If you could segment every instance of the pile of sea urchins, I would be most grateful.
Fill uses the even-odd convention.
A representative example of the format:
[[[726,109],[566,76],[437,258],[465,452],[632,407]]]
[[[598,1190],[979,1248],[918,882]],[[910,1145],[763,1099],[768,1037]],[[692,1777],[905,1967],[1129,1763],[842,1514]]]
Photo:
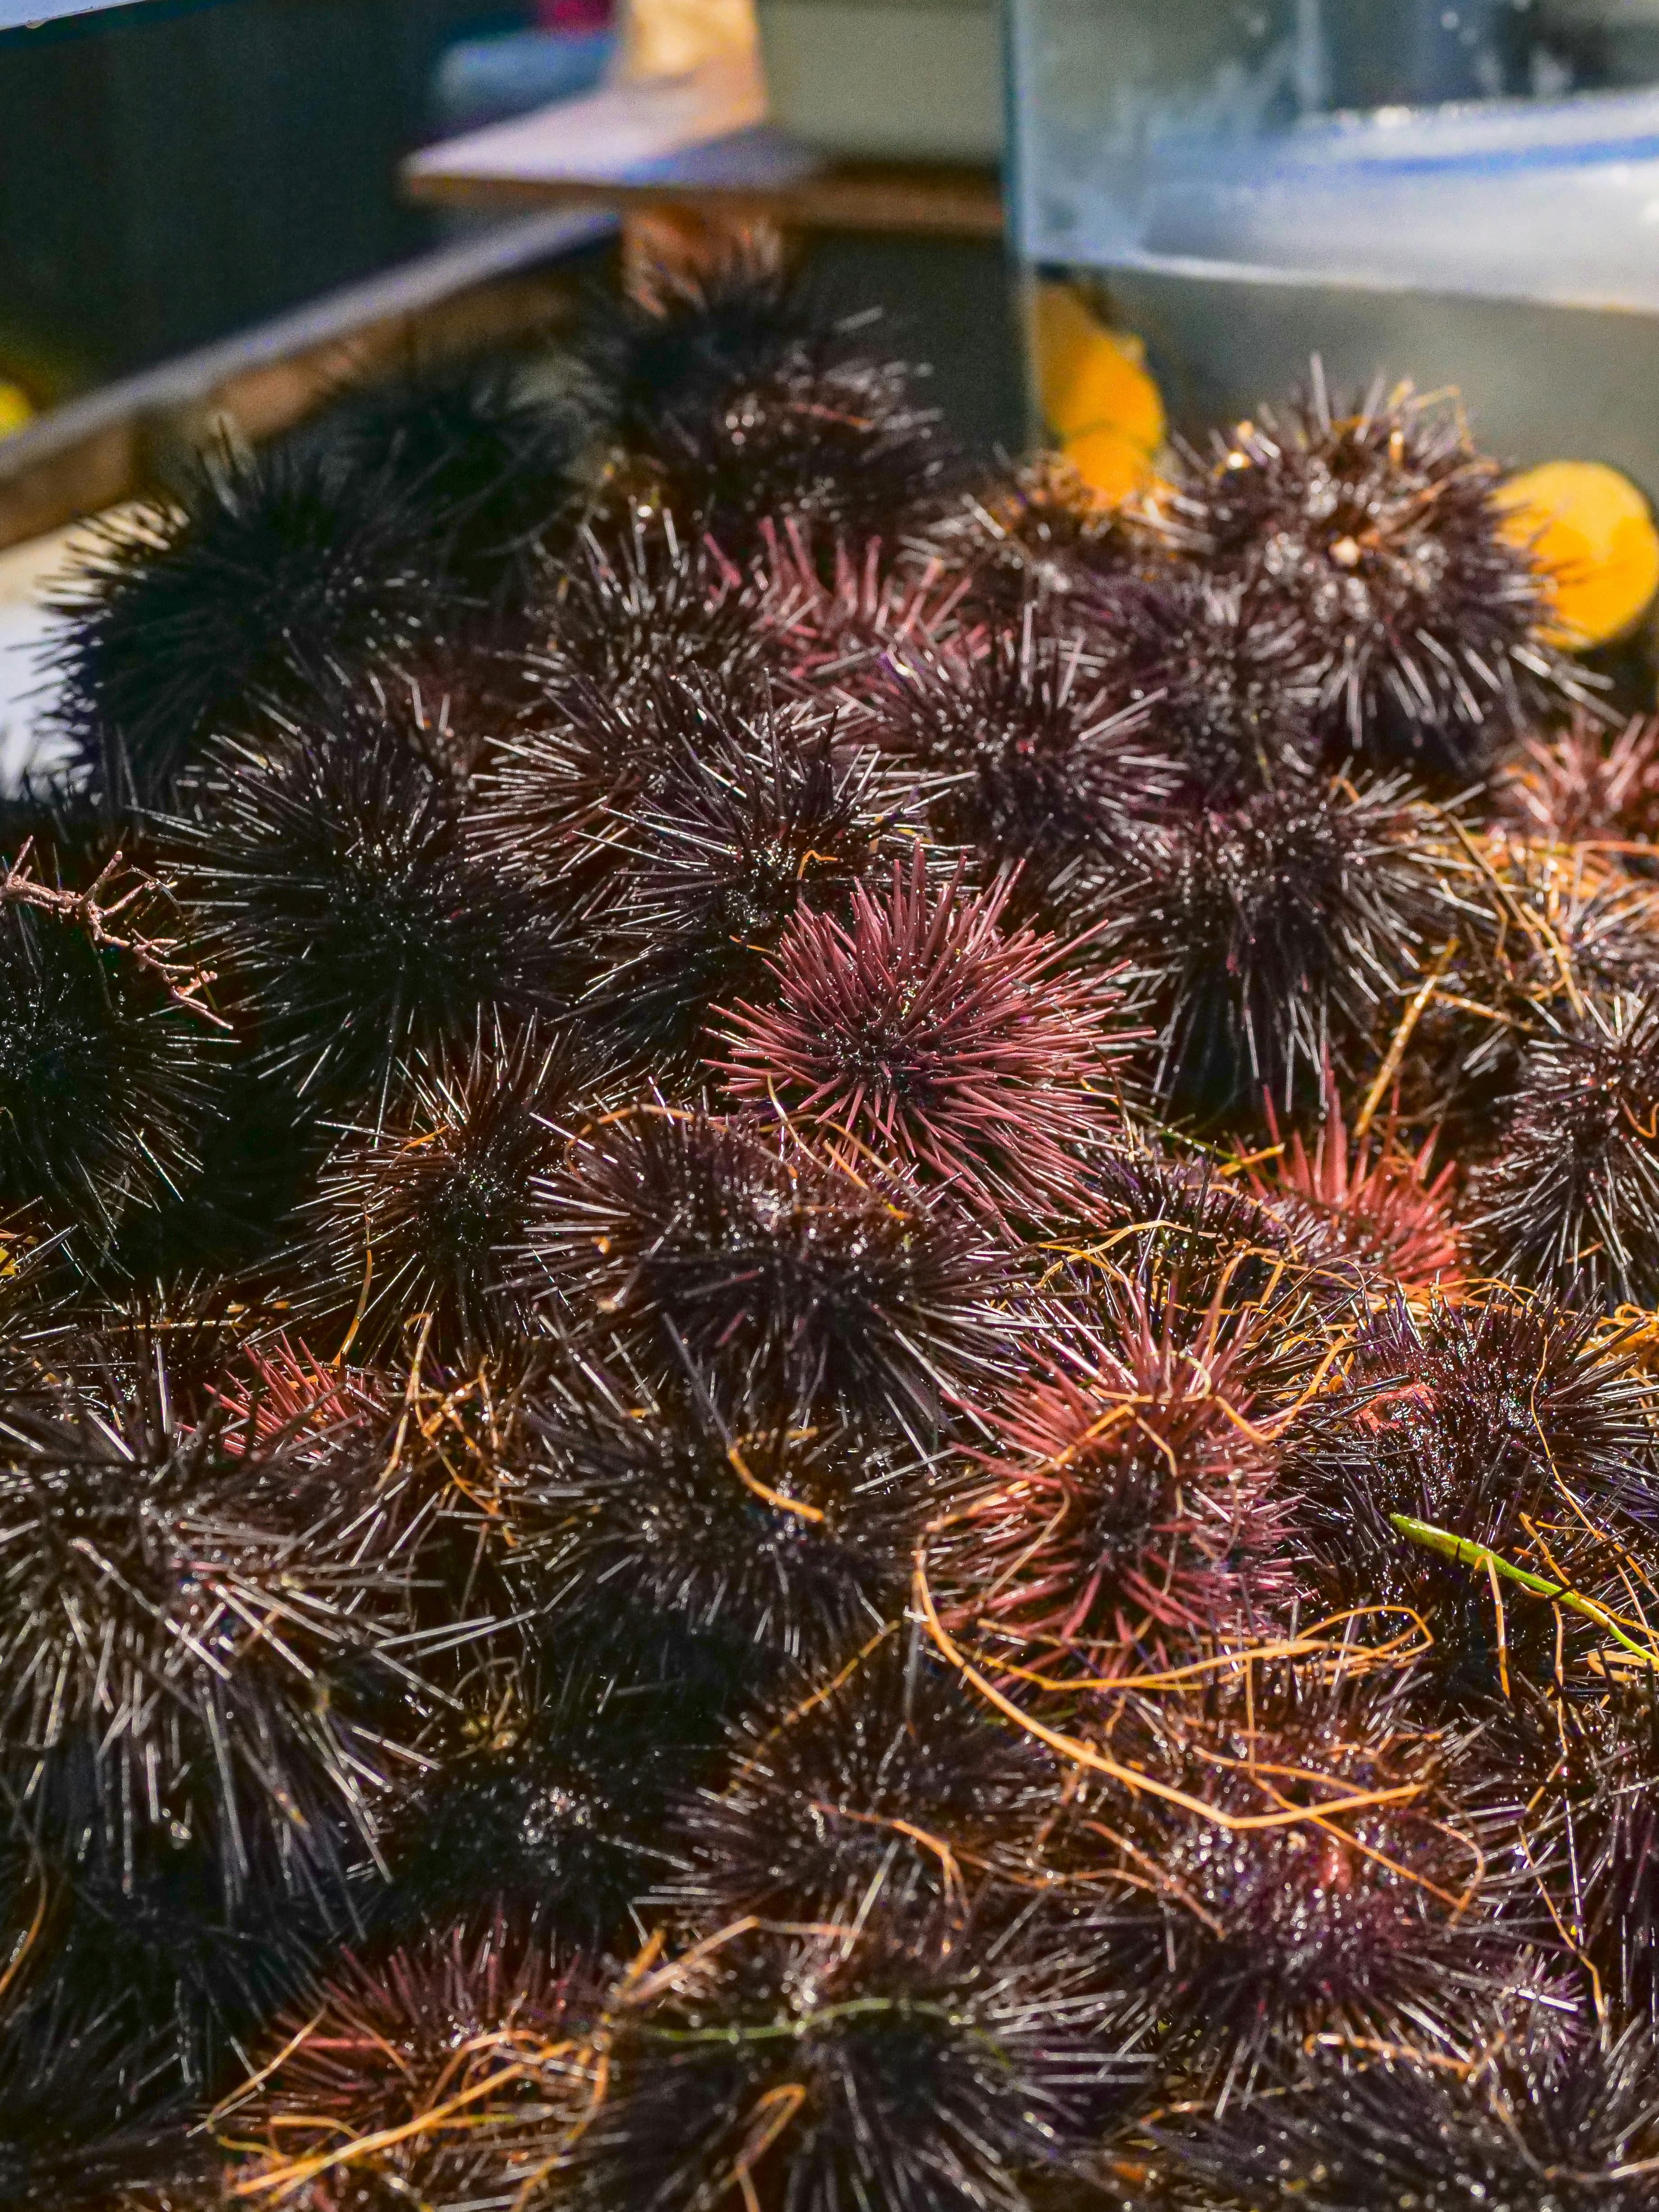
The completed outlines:
[[[424,368],[259,454],[216,448],[164,501],[107,527],[61,611],[65,774],[6,802],[0,888],[0,2204],[67,2212],[1634,2212],[1659,2191],[1659,731],[1613,715],[1455,410],[1410,392],[1307,392],[1171,462],[1156,497],[1109,513],[1058,463],[975,471],[867,317],[841,322],[763,260],[749,257],[607,315],[565,359]]]

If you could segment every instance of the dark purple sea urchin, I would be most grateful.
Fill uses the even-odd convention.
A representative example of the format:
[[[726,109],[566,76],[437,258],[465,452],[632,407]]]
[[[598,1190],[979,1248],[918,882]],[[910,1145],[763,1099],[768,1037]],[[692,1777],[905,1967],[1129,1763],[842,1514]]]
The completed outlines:
[[[707,2203],[734,2166],[751,2179],[757,2201],[810,2212],[878,2203],[898,2212],[1024,2212],[1028,2175],[1060,2183],[1085,2171],[1089,2148],[1139,2069],[1113,2055],[1103,2004],[1073,1944],[1040,1926],[988,1945],[957,1916],[875,1912],[864,1918],[775,1930],[743,1923],[641,1982],[617,2029],[613,2094],[597,2115],[585,2146],[597,2201],[623,2201],[654,2212]]]
[[[918,404],[912,390],[918,372],[869,348],[871,315],[832,320],[769,255],[750,245],[708,276],[671,276],[624,310],[593,356],[603,411],[618,450],[607,490],[614,502],[669,511],[684,532],[707,532],[730,558],[743,559],[757,549],[762,523],[791,516],[856,539],[897,539],[940,491],[951,455],[938,413]]]
[[[1494,1273],[1561,1294],[1645,1306],[1659,1298],[1659,1006],[1648,994],[1630,994],[1603,1006],[1589,1000],[1543,1031],[1522,1060],[1498,1156],[1473,1178],[1473,1235],[1479,1252]]]
[[[1574,686],[1567,666],[1546,641],[1552,605],[1547,585],[1529,550],[1513,537],[1498,499],[1504,471],[1474,448],[1460,407],[1400,386],[1390,392],[1381,380],[1358,401],[1334,398],[1317,364],[1308,391],[1214,439],[1210,453],[1186,455],[1166,509],[1170,538],[1224,576],[1266,587],[1303,620],[1321,647],[1326,726],[1333,746],[1389,766],[1415,764],[1430,773],[1464,777]]]
[[[1161,753],[1148,708],[1133,702],[1127,707],[1085,662],[1083,642],[1027,607],[1017,620],[955,645],[935,648],[927,638],[896,642],[887,655],[884,681],[852,726],[902,765],[928,799],[927,815],[945,843],[968,847],[986,877],[1018,868],[1015,903],[1022,914],[1036,908],[1050,927],[1087,907],[1104,869],[1134,822],[1156,817],[1179,783],[1178,765]]]
[[[1417,986],[1425,955],[1456,926],[1457,869],[1446,857],[1444,832],[1402,778],[1384,783],[1288,779],[1227,806],[1195,804],[1133,838],[1120,862],[1106,945],[1126,958],[1150,995],[1158,1026],[1152,1072],[1158,1097],[1176,1110],[1204,1116],[1250,1111],[1265,1093],[1288,1109],[1318,1081],[1324,1066],[1355,1074],[1370,1042],[1385,1035]]]
[[[583,1136],[557,1171],[544,1180],[529,1258],[551,1305],[600,1348],[615,1343],[646,1376],[681,1378],[689,1360],[723,1402],[748,1403],[786,1425],[824,1417],[892,1422],[926,1438],[1006,1359],[1012,1280],[1005,1261],[971,1220],[889,1175],[859,1171],[811,1153],[761,1117],[726,1121],[648,1104],[609,1117]]]
[[[468,1048],[488,1024],[558,1011],[574,993],[571,948],[524,888],[473,853],[451,791],[410,750],[368,699],[341,699],[321,727],[303,720],[285,726],[273,743],[228,744],[217,754],[204,812],[176,828],[177,878],[233,988],[245,994],[263,1067],[301,1097],[331,1105],[362,1102],[374,1116],[385,1109],[398,1066],[414,1056]]]
[[[85,1365],[9,1406],[0,1475],[7,1629],[0,1651],[0,1698],[7,1717],[6,1792],[15,1817],[53,1863],[82,1865],[125,1884],[198,1840],[228,1899],[271,1883],[301,1893],[352,1847],[368,1844],[398,1730],[416,1727],[422,1704],[404,1570],[362,1547],[377,1464],[375,1432],[358,1419],[259,1442],[252,1410],[239,1433],[222,1403],[191,1424],[179,1416],[166,1367],[147,1349],[131,1364],[114,1343],[87,1347]]]
[[[544,1035],[532,1024],[510,1039],[498,1027],[463,1060],[407,1072],[396,1085],[400,1103],[394,1119],[344,1132],[319,1174],[316,1190],[302,1209],[301,1237],[278,1265],[300,1291],[295,1305],[310,1329],[333,1325],[362,1359],[395,1349],[411,1316],[424,1322],[434,1357],[471,1364],[531,1330],[533,1303],[523,1283],[522,1255],[532,1219],[530,1178],[555,1166],[568,1140],[563,1125],[605,1103],[600,1064],[570,1039]]]

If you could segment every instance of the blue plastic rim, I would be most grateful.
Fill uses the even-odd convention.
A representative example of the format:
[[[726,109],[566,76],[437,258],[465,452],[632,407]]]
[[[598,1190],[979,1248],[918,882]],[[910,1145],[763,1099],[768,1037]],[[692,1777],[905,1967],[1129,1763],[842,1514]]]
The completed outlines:
[[[112,16],[137,21],[188,14],[226,4],[228,0],[0,0],[0,35],[9,46],[35,30],[50,30],[52,26],[81,24],[88,31],[96,27],[85,19],[99,16]],[[72,27],[67,35],[76,35]]]
[[[23,29],[69,16],[113,12],[117,9],[143,4],[143,0],[0,0],[0,29]]]

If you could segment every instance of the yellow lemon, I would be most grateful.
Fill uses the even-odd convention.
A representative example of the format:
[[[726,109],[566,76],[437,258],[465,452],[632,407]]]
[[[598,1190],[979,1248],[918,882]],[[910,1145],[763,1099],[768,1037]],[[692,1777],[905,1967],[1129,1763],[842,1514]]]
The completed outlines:
[[[1152,488],[1158,477],[1150,455],[1128,437],[1111,428],[1100,428],[1066,441],[1062,449],[1063,457],[1103,506],[1117,507]]]
[[[33,419],[34,410],[27,396],[21,387],[10,382],[0,379],[0,437],[4,437],[25,427]]]
[[[1166,416],[1158,387],[1146,370],[1141,341],[1129,334],[1109,330],[1091,314],[1073,287],[1046,282],[1036,286],[1033,333],[1039,396],[1045,421],[1070,453],[1072,441],[1093,433],[1112,432],[1150,456],[1163,444]]]
[[[1559,622],[1559,642],[1583,647],[1607,642],[1629,630],[1646,611],[1659,586],[1659,538],[1648,503],[1639,489],[1615,469],[1601,463],[1559,461],[1543,465],[1512,480],[1499,495],[1508,513],[1507,534],[1533,546],[1553,585]]]

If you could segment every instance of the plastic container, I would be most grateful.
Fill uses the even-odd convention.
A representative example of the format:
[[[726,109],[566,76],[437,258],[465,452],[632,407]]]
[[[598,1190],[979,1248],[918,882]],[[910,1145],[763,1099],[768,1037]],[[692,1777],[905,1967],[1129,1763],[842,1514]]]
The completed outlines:
[[[1032,267],[1103,278],[1114,316],[1146,335],[1178,422],[1250,407],[1321,352],[1334,381],[1358,385],[1381,370],[1462,387],[1482,437],[1528,459],[1566,451],[1607,459],[1659,485],[1659,5],[1650,0],[1013,0],[1014,224],[1021,254]]]

